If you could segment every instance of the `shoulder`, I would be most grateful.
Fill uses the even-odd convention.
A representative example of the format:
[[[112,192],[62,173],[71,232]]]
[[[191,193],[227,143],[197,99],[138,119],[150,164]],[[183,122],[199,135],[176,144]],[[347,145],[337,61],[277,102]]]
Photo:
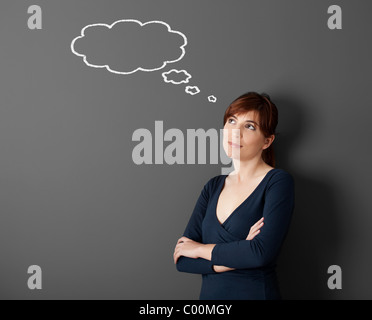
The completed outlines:
[[[206,186],[209,188],[215,189],[214,188],[227,176],[223,175],[217,175],[209,179],[205,185]]]
[[[287,171],[283,169],[278,168],[274,168],[268,173],[270,174],[268,183],[268,187],[279,184],[283,186],[293,187],[294,185],[294,179],[292,175]]]
[[[204,190],[211,194],[212,193],[217,189],[220,184],[225,178],[227,176],[223,175],[216,175],[209,179],[204,185]]]
[[[211,198],[218,188],[222,180],[225,176],[221,175],[219,175],[211,178],[205,183],[201,191],[200,196],[201,197],[206,201]]]

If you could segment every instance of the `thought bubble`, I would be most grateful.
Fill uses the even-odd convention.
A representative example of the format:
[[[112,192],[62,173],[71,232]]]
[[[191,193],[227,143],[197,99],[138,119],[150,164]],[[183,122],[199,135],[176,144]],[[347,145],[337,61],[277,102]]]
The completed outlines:
[[[218,100],[217,99],[214,95],[210,95],[209,97],[208,95],[208,101],[214,103]]]
[[[196,86],[186,86],[185,91],[187,93],[191,95],[194,95],[199,93],[200,91],[200,89]]]
[[[166,83],[179,84],[184,83],[188,83],[190,78],[193,77],[185,70],[179,70],[173,69],[162,73],[163,78]]]
[[[144,71],[148,72],[158,70],[163,68],[168,64],[176,62],[182,59],[185,53],[185,47],[187,44],[187,38],[183,33],[173,30],[167,23],[160,21],[151,21],[144,23],[134,19],[126,19],[116,21],[110,25],[103,23],[90,24],[84,27],[81,31],[81,35],[73,39],[71,43],[71,51],[76,55],[83,58],[84,63],[88,66],[95,68],[106,68],[109,72],[126,75],[131,74],[137,71]]]
[[[101,23],[89,24],[82,29],[79,36],[75,37],[72,41],[70,46],[72,53],[81,58],[87,66],[95,68],[103,68],[112,73],[124,75],[132,74],[138,71],[150,72],[163,69],[166,65],[180,61],[185,56],[185,47],[187,44],[187,38],[182,32],[173,30],[166,22],[156,20],[143,23],[135,19],[124,19],[115,21],[111,24]],[[192,76],[185,70],[180,70],[172,69],[162,73],[164,82],[175,84],[188,83]],[[185,87],[185,92],[191,95],[197,95],[201,90],[196,86],[189,86]],[[217,99],[215,96],[209,96],[207,101],[215,103]]]

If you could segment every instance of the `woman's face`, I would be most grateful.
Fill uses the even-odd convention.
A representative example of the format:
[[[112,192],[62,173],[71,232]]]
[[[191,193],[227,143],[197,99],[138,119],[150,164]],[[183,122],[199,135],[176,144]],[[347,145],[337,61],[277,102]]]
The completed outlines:
[[[254,111],[249,111],[243,114],[235,115],[228,118],[224,126],[223,137],[223,147],[228,157],[244,161],[252,159],[258,156],[261,157],[261,154],[264,149],[270,146],[274,138],[274,134],[269,138],[265,138],[259,126],[259,115]]]

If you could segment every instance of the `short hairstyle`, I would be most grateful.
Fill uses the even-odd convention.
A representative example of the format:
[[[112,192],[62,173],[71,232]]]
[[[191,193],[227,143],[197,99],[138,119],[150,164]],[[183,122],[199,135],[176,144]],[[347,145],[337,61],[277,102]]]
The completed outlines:
[[[278,111],[276,106],[271,100],[269,95],[265,93],[260,94],[256,92],[247,92],[234,100],[225,111],[224,117],[223,121],[224,121],[223,125],[225,125],[229,117],[236,115],[243,114],[249,111],[253,111],[257,112],[259,119],[259,123],[260,129],[263,133],[266,138],[272,135],[276,135],[276,129],[278,122]],[[269,166],[275,167],[275,156],[274,151],[273,144],[272,144],[262,152],[262,158]]]

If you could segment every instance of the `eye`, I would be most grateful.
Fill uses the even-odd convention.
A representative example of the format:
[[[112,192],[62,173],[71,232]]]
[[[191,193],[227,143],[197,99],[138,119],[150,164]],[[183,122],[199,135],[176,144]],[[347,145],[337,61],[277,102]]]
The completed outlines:
[[[230,118],[228,119],[228,123],[232,123],[232,121],[236,121],[234,120],[236,119]]]
[[[256,130],[254,126],[251,124],[247,124],[245,127],[251,130]]]

